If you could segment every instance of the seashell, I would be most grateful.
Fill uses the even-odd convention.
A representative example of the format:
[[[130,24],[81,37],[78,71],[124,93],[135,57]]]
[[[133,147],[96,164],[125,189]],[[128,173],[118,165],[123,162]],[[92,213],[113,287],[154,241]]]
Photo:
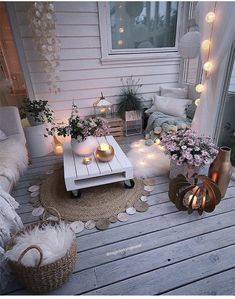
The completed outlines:
[[[30,194],[30,198],[31,196],[33,198],[38,196],[39,195],[39,191],[35,191],[37,192],[33,192]]]
[[[33,209],[32,214],[33,216],[37,217],[43,214],[44,210],[45,209],[41,206],[40,206],[37,208]]]
[[[117,215],[117,219],[121,222],[125,222],[129,220],[127,219],[129,219],[127,214],[125,213],[120,213]]]
[[[34,192],[39,191],[40,187],[41,186],[35,185],[33,185],[29,187],[28,190],[30,192]]]
[[[134,207],[130,207],[126,209],[126,213],[129,215],[132,215],[136,213],[136,209]]]
[[[81,221],[76,221],[70,224],[70,228],[72,229],[75,234],[76,234],[84,230],[84,226],[85,227],[83,222]]]
[[[95,229],[96,224],[94,220],[90,220],[85,223],[85,228],[89,230],[93,229],[94,227]]]
[[[144,190],[148,192],[152,192],[154,189],[154,187],[152,186],[144,186]]]

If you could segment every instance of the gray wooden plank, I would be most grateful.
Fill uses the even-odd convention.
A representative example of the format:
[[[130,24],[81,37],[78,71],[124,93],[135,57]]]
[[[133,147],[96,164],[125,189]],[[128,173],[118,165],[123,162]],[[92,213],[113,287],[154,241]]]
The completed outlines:
[[[205,234],[234,225],[235,210],[228,213],[224,218],[224,214],[202,219],[184,224],[171,227],[164,230],[151,232],[150,233],[125,240],[121,240],[112,244],[80,252],[80,246],[83,241],[78,237],[78,246],[79,258],[78,263],[76,266],[76,270],[83,270],[87,268],[93,267],[112,261],[120,259],[124,256],[126,257],[150,250],[154,249],[190,238]]]
[[[191,283],[187,285],[165,293],[165,295],[234,295],[235,293],[235,268],[233,268],[233,269],[225,271],[221,272],[223,273],[216,274],[206,278],[198,280],[198,281]]]
[[[113,284],[87,293],[87,294],[92,295],[143,295],[160,294],[172,289],[191,282],[206,276],[214,274],[235,267],[235,244],[227,247],[215,250],[174,264],[139,275]],[[109,273],[114,273],[115,269],[110,269]],[[99,275],[96,270],[97,278]],[[159,255],[156,259],[160,259]],[[189,247],[187,251],[190,251]]]

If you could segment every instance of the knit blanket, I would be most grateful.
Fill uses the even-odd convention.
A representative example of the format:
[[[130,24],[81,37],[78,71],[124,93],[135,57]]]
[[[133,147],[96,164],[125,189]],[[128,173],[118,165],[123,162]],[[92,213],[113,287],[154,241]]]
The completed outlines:
[[[149,117],[147,126],[145,130],[145,133],[149,133],[150,131],[156,129],[154,128],[158,127],[162,128],[162,131],[169,131],[172,126],[176,126],[178,129],[181,128],[185,128],[191,125],[191,120],[190,120],[186,118],[179,117],[163,114],[165,113],[159,112],[153,112]]]

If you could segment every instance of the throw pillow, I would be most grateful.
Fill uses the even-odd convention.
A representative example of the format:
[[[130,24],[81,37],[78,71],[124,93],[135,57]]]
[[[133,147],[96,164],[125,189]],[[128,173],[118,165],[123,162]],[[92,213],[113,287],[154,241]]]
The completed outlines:
[[[195,112],[197,107],[194,102],[193,103],[187,106],[186,109],[186,114],[187,118],[191,119],[191,121],[194,117]]]
[[[160,96],[171,97],[179,99],[187,99],[188,95],[188,89],[186,88],[168,88],[160,87]]]
[[[4,132],[0,129],[0,141],[2,141],[8,138]]]
[[[187,105],[191,104],[193,100],[189,99],[182,99],[167,97],[159,96],[155,96],[155,99],[153,104],[152,107],[145,111],[149,112],[147,113],[152,113],[157,111],[169,115],[179,117],[186,118],[186,109]]]

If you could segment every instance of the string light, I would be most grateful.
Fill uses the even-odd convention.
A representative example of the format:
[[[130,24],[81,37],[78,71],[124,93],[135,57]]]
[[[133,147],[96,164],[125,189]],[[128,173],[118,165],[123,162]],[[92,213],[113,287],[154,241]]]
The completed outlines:
[[[204,62],[203,69],[208,72],[212,71],[213,67],[213,66],[212,62],[209,61],[205,63]]]
[[[119,46],[123,45],[123,40],[118,40],[118,45],[121,45]]]
[[[201,45],[201,48],[204,50],[209,50],[209,49],[211,45],[211,41],[209,40],[204,40]]]
[[[119,33],[124,33],[124,28],[122,27],[119,28]]]
[[[205,90],[205,86],[203,84],[200,84],[196,85],[196,86],[195,90],[199,93],[203,92]]]
[[[199,98],[195,100],[195,105],[198,106],[200,102],[200,98]]]
[[[153,154],[149,154],[148,153],[147,158],[151,159],[155,157],[154,156]]]
[[[213,23],[215,19],[215,13],[214,12],[210,12],[206,14],[205,19],[207,23]]]
[[[159,145],[161,141],[160,140],[159,138],[155,140],[155,144],[158,145]]]

